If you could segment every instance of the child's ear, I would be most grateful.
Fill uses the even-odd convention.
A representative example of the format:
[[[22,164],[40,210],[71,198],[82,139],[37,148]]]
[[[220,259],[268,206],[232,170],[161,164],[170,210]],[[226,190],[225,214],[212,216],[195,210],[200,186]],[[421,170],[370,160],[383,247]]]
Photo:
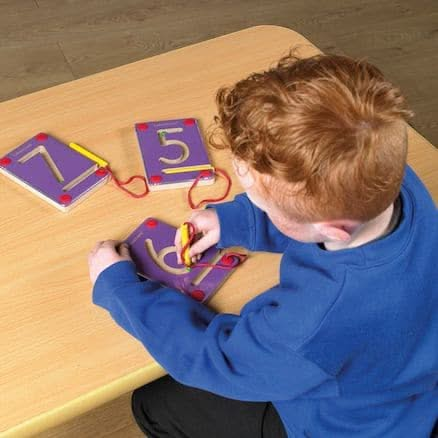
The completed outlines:
[[[246,190],[252,187],[255,183],[255,179],[248,164],[244,161],[237,158],[232,158],[232,164],[235,172],[243,188]]]
[[[348,242],[351,238],[352,235],[359,225],[359,222],[347,220],[335,220],[337,221],[332,221],[315,223],[314,226],[321,235],[331,241],[337,241]]]

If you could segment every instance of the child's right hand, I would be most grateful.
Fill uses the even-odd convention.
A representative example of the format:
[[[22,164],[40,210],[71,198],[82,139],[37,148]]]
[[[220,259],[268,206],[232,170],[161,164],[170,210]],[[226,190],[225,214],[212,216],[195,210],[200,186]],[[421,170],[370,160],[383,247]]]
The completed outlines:
[[[204,210],[196,211],[190,216],[189,221],[193,224],[196,234],[201,233],[203,236],[190,246],[189,254],[194,264],[199,259],[203,252],[212,246],[218,243],[220,239],[220,225],[218,216],[215,209],[206,209]],[[178,263],[182,264],[181,255],[182,246],[181,243],[181,233],[179,227],[176,233],[174,242],[176,249],[177,259]]]

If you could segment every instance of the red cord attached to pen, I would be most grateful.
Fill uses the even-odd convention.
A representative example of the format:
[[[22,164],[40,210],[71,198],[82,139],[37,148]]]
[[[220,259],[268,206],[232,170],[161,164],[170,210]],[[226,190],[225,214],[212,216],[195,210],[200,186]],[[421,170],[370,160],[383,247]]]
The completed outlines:
[[[136,175],[132,176],[128,179],[126,181],[122,181],[117,178],[110,167],[110,166],[105,167],[108,171],[112,179],[116,185],[119,189],[125,192],[131,197],[136,199],[145,197],[149,192],[145,176],[140,175]],[[129,184],[136,179],[142,181],[145,187],[144,192],[137,194],[123,186],[125,186]]]
[[[115,184],[118,188],[126,193],[131,197],[137,199],[145,197],[149,192],[147,182],[145,177],[141,175],[136,175],[132,176],[125,181],[119,180],[115,175],[109,164],[106,168]],[[219,202],[225,199],[229,194],[231,187],[231,179],[225,171],[215,168],[213,171],[226,179],[227,185],[224,195],[217,198],[210,198],[202,200],[196,204],[192,201],[192,192],[200,180],[204,175],[201,171],[197,177],[196,177],[188,192],[188,203],[192,209],[199,209],[203,204],[210,203]],[[135,180],[141,180],[145,188],[143,192],[137,194],[125,187]]]

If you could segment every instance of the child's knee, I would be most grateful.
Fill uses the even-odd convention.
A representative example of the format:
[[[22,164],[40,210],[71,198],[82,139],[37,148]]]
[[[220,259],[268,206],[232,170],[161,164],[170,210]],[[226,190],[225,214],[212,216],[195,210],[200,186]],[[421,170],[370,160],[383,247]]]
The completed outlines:
[[[151,393],[150,388],[146,385],[133,391],[131,398],[131,408],[132,414],[138,426],[146,436],[157,436],[158,431],[156,430],[156,426],[162,422],[161,414],[162,410],[159,406],[160,404],[160,398],[154,398]]]
[[[153,405],[157,406],[158,402],[161,398],[155,398],[154,403],[149,403],[153,397],[151,389],[148,384],[143,386],[133,391],[131,399],[131,405],[132,409],[138,411],[148,409],[149,405]]]
[[[137,422],[141,422],[142,424],[158,422],[162,422],[168,414],[169,410],[169,394],[171,394],[171,388],[167,381],[166,377],[145,385],[133,391],[131,399],[131,406],[132,412]]]
[[[143,399],[144,401],[143,394],[142,388],[137,389],[132,393],[131,398],[131,410],[133,415],[137,422],[138,423],[143,423],[145,410],[143,404]]]

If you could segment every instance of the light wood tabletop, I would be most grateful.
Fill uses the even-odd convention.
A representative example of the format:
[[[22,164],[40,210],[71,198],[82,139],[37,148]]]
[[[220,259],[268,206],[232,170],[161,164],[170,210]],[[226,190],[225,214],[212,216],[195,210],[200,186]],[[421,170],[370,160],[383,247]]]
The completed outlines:
[[[112,181],[66,214],[61,212],[0,174],[0,230],[2,237],[2,259],[0,267],[0,341],[2,357],[0,364],[0,436],[29,436],[87,411],[164,374],[164,370],[158,366],[139,343],[118,327],[104,310],[93,305],[86,256],[97,240],[125,238],[145,217],[154,216],[176,226],[188,217],[187,188],[150,193],[145,199],[135,200],[117,190]],[[318,52],[304,37],[289,29],[272,26],[258,26],[104,72],[9,101],[0,104],[0,126],[2,134],[0,157],[39,132],[46,132],[66,143],[76,141],[106,159],[119,177],[124,178],[144,171],[133,125],[138,122],[190,117],[199,119],[205,134],[215,112],[214,96],[218,87],[232,83],[255,71],[269,68],[293,46],[298,45],[304,57]],[[279,255],[253,254],[248,261],[234,273],[210,302],[213,309],[236,313],[249,299],[277,282]],[[438,200],[438,153],[427,140],[411,129],[409,135],[410,146],[409,161]],[[218,195],[224,190],[224,182],[219,179],[214,185],[197,189],[194,197],[203,198]],[[213,165],[231,171],[228,153],[210,150]],[[241,190],[234,178],[230,199]]]

